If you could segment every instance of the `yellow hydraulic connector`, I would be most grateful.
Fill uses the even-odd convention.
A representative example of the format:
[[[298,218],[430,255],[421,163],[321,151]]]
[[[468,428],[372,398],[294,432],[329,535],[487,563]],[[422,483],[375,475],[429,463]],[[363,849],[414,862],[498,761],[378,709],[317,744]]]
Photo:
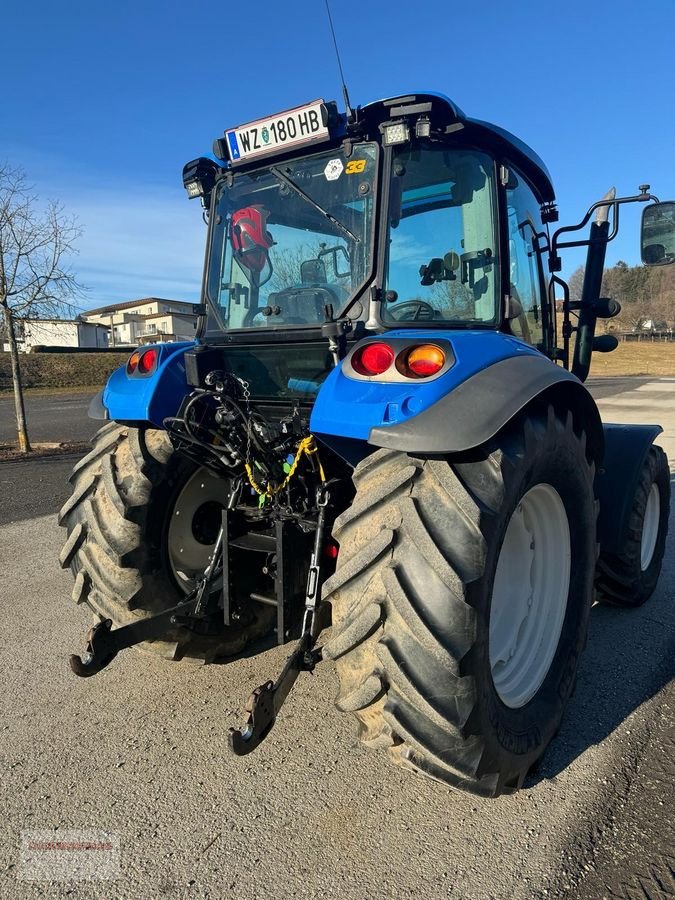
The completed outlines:
[[[281,491],[289,482],[294,474],[303,455],[311,456],[318,453],[318,449],[314,437],[311,435],[300,441],[294,458],[287,471],[285,479],[279,485],[275,486],[268,484],[266,488],[262,488],[255,480],[250,462],[245,462],[245,468],[248,480],[250,485],[259,496],[268,499]],[[317,454],[316,458],[319,474],[322,484],[326,482],[324,470]]]

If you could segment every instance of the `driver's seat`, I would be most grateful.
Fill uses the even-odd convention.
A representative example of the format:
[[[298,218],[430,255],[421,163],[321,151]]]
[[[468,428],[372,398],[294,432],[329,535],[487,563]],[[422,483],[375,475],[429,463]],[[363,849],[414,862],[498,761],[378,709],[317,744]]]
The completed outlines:
[[[268,302],[271,306],[277,306],[281,309],[278,316],[270,317],[270,324],[322,324],[325,319],[324,306],[330,303],[335,303],[335,298],[329,290],[321,287],[300,287],[298,288],[287,288],[283,290],[269,295]]]

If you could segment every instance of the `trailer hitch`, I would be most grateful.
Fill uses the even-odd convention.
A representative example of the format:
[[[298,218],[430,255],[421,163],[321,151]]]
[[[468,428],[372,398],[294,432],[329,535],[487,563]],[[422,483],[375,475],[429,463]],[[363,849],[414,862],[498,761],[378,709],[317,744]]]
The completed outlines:
[[[232,750],[239,757],[255,750],[271,731],[280,710],[301,671],[312,672],[321,658],[321,649],[314,649],[319,631],[322,608],[319,601],[321,586],[321,555],[329,495],[324,485],[317,496],[318,518],[308,574],[302,629],[299,641],[276,681],[267,681],[253,691],[246,706],[248,718],[243,729],[230,728],[229,743]],[[221,527],[210,563],[197,587],[179,604],[150,617],[113,629],[111,619],[105,619],[93,626],[86,636],[87,647],[83,656],[71,655],[69,660],[72,671],[80,677],[92,676],[108,666],[119,652],[136,644],[161,637],[171,625],[181,625],[186,620],[203,618],[208,614],[209,588],[219,568],[223,550],[223,528]]]
[[[303,671],[311,672],[321,658],[321,650],[315,651],[311,650],[312,638],[311,632],[305,632],[300,639],[293,653],[289,656],[283,669],[276,682],[268,681],[256,688],[251,695],[246,705],[248,719],[243,729],[230,728],[229,743],[231,749],[237,756],[243,756],[255,750],[271,731],[280,710],[299,674]]]

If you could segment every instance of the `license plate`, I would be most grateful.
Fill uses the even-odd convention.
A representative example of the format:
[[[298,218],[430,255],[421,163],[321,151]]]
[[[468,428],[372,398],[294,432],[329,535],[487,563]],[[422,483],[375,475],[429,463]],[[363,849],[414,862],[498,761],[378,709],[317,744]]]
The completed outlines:
[[[238,127],[225,132],[230,158],[233,163],[242,161],[274,152],[279,152],[300,144],[315,142],[329,138],[326,108],[323,100],[318,100],[313,103]]]

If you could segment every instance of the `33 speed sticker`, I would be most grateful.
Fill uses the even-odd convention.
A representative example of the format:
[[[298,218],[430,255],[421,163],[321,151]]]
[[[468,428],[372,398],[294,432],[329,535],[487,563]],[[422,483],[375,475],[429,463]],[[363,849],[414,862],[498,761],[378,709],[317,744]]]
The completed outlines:
[[[345,171],[346,175],[356,174],[360,174],[364,172],[366,167],[367,161],[366,159],[356,159],[348,161]]]

